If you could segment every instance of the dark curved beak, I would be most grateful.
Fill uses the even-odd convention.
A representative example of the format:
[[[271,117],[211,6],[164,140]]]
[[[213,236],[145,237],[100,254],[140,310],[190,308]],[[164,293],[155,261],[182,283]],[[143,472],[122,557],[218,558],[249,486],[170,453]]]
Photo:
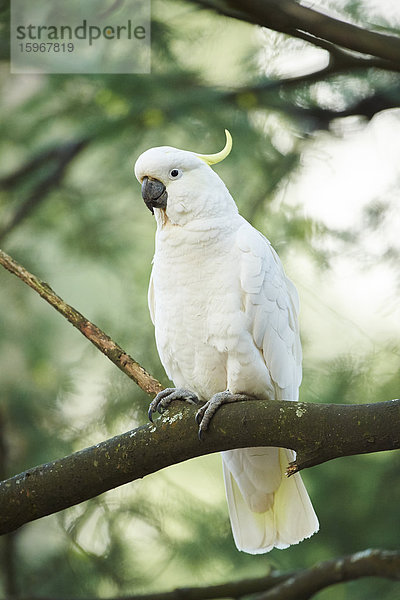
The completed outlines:
[[[156,179],[151,178],[147,177],[143,177],[141,191],[142,189],[142,197],[146,205],[153,214],[154,214],[153,208],[166,208],[168,195],[164,184]]]

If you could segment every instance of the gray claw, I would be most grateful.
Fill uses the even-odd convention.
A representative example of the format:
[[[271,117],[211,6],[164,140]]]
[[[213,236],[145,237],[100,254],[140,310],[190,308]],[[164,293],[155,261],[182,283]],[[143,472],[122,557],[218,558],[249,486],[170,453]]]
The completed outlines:
[[[227,390],[216,394],[199,409],[196,414],[195,419],[198,426],[198,436],[200,441],[202,441],[204,432],[208,429],[210,422],[217,411],[223,404],[242,400],[241,395],[233,395]]]
[[[151,402],[149,406],[148,413],[148,417],[151,422],[153,422],[153,418],[152,417],[155,412],[157,412],[160,399],[159,398],[159,394],[157,394],[157,395]]]
[[[148,415],[150,421],[153,422],[152,416],[155,412],[159,412],[161,414],[166,410],[172,401],[177,400],[185,401],[191,404],[198,404],[199,401],[196,395],[191,391],[181,388],[166,388],[157,394],[155,398],[151,402],[149,406]]]
[[[201,410],[206,406],[206,403],[203,407],[198,410],[195,416],[195,420],[196,424],[200,426],[202,420],[204,415],[205,410]]]

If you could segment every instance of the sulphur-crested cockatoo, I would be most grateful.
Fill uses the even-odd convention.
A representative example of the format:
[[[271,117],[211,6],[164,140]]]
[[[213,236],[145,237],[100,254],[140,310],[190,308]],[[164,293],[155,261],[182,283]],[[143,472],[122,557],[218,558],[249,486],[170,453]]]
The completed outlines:
[[[160,359],[169,377],[176,386],[160,393],[150,405],[149,415],[156,411],[162,412],[173,399],[208,402],[198,411],[199,435],[205,430],[212,415],[221,403],[228,402],[231,394],[244,393],[258,398],[296,400],[301,379],[301,350],[298,322],[298,297],[295,287],[285,275],[281,262],[268,240],[239,215],[237,206],[223,182],[210,166],[222,160],[229,154],[232,144],[230,133],[226,131],[225,149],[215,155],[202,155],[170,147],[155,147],[144,152],[135,163],[135,174],[142,187],[142,196],[148,208],[154,213],[157,225],[155,252],[148,298]],[[292,450],[267,447],[256,447],[222,452],[223,470],[233,536],[238,549],[251,553],[264,553],[274,548],[285,548],[310,536],[318,530],[318,521],[300,475],[285,476],[285,468],[295,457]]]

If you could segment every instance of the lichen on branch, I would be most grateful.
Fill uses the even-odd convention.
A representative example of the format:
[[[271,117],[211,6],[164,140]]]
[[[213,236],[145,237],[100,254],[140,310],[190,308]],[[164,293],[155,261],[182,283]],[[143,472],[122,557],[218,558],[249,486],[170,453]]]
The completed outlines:
[[[195,417],[196,407],[189,405],[169,408],[154,424],[145,425],[53,462],[35,467],[0,483],[0,533],[10,532],[27,522],[58,511],[94,497],[104,492],[169,466],[195,457],[229,449],[259,446],[287,447],[297,451],[296,465],[291,465],[291,473],[338,457],[400,448],[400,400],[356,405],[314,404],[250,399],[224,406],[217,412],[203,441],[198,440]]]

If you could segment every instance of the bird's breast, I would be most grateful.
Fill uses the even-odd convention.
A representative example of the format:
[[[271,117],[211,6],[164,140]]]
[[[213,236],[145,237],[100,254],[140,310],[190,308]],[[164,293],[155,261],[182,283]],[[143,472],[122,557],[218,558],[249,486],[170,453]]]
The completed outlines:
[[[153,279],[155,303],[154,314],[157,347],[162,362],[169,376],[177,386],[186,386],[205,398],[227,387],[227,354],[238,342],[238,337],[243,330],[243,315],[240,309],[240,296],[237,258],[234,251],[234,236],[228,233],[224,235],[193,236],[181,235],[158,239],[153,267]]]

